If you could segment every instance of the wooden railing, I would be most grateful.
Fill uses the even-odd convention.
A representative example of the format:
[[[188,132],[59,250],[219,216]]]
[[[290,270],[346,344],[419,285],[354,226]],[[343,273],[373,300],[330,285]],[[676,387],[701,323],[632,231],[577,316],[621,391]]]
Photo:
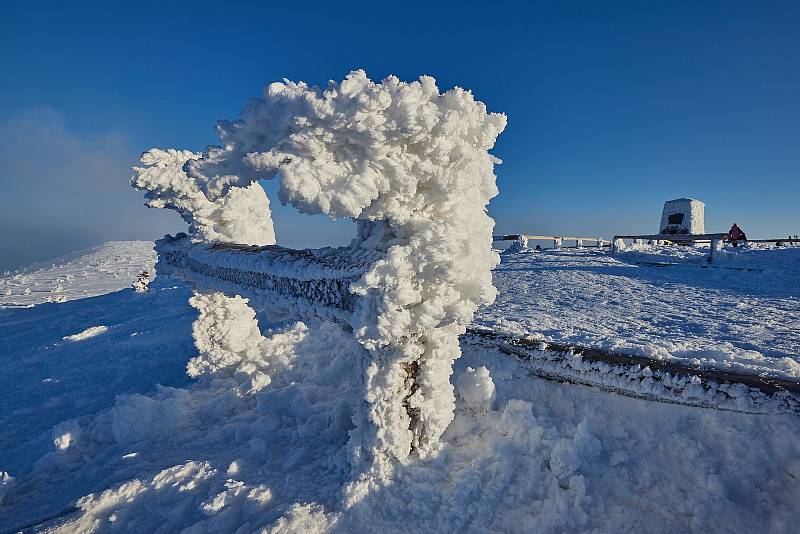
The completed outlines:
[[[715,251],[719,249],[720,244],[729,238],[728,233],[716,233],[712,234],[655,234],[633,235],[615,235],[611,244],[611,254],[614,255],[618,250],[619,244],[625,239],[637,241],[652,241],[656,243],[666,242],[673,243],[687,243],[710,242],[710,249],[708,259],[709,262],[713,261]]]
[[[766,243],[800,245],[800,238],[790,236],[786,238],[738,240],[731,240],[728,233],[710,233],[708,234],[651,234],[629,235],[615,235],[611,241],[598,237],[561,236],[545,235],[513,234],[493,235],[493,241],[514,241],[520,244],[520,248],[528,248],[528,241],[553,241],[553,249],[558,250],[565,248],[584,248],[585,242],[592,243],[592,248],[600,248],[610,246],[612,256],[618,251],[618,243],[623,240],[644,241],[659,243],[701,243],[710,242],[709,262],[713,261],[714,255],[725,241],[733,242]],[[575,241],[574,247],[568,247],[563,245],[565,241]]]
[[[617,251],[618,247],[618,243],[624,240],[645,241],[645,240],[657,243],[685,243],[710,242],[710,249],[708,259],[709,262],[713,261],[716,252],[720,250],[720,246],[726,241],[733,242],[763,243],[786,244],[793,245],[796,243],[800,244],[800,240],[795,239],[790,236],[788,238],[733,240],[730,238],[728,233],[714,233],[712,234],[655,234],[633,235],[615,235],[611,244],[611,254],[614,255]]]
[[[610,246],[611,242],[600,237],[559,236],[546,235],[511,234],[493,236],[493,241],[515,241],[521,243],[523,248],[527,248],[527,241],[553,241],[553,248],[557,250],[563,248],[583,248],[585,242],[594,243],[594,247],[598,248]],[[564,241],[575,241],[574,247],[563,247]]]

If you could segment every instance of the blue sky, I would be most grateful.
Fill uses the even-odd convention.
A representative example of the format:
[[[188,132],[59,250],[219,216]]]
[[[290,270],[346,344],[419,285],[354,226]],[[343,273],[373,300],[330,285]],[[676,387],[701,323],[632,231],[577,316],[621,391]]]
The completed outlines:
[[[800,229],[800,2],[345,2],[163,2],[155,3],[21,3],[3,7],[0,22],[0,268],[39,260],[106,239],[152,238],[182,229],[178,217],[142,207],[142,195],[127,187],[128,170],[142,151],[153,146],[199,149],[216,141],[213,126],[218,119],[234,118],[249,98],[259,95],[266,84],[283,77],[321,84],[361,67],[375,80],[393,73],[406,80],[429,73],[443,90],[458,85],[468,88],[493,111],[507,112],[510,122],[493,152],[505,162],[497,168],[500,195],[489,205],[499,232],[610,234],[656,231],[663,201],[688,195],[706,201],[706,229],[721,232],[735,220],[753,237],[777,237]],[[276,211],[277,240],[290,247],[347,241],[353,227],[299,215],[286,207]]]

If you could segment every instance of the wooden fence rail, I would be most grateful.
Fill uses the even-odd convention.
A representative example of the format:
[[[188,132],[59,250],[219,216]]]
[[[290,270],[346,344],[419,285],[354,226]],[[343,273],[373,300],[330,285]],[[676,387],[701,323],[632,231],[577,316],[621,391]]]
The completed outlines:
[[[492,236],[494,241],[513,241],[519,244],[519,248],[528,248],[528,241],[553,241],[553,249],[558,250],[562,248],[583,248],[586,242],[593,243],[592,247],[599,248],[610,246],[612,256],[618,251],[619,245],[623,240],[648,241],[659,243],[684,243],[684,244],[710,242],[709,262],[713,261],[716,252],[720,250],[722,244],[726,241],[737,243],[738,241],[730,239],[728,233],[710,233],[708,234],[661,234],[615,235],[611,241],[606,240],[600,237],[585,237],[565,235],[559,236],[550,235],[506,234]],[[750,239],[745,241],[752,243],[773,243],[778,245],[785,244],[793,245],[800,244],[800,238],[790,236],[786,238],[764,239]],[[564,241],[575,241],[574,247],[563,247]]]
[[[726,241],[733,242],[768,243],[781,244],[786,243],[793,245],[800,242],[800,241],[791,237],[779,239],[763,239],[731,240],[728,233],[714,233],[710,234],[654,234],[632,235],[615,235],[611,243],[611,254],[613,255],[618,251],[619,245],[623,240],[646,241],[677,243],[687,243],[710,242],[710,249],[708,259],[709,263],[713,261],[716,252],[720,250],[722,244]]]
[[[520,243],[522,248],[527,248],[528,241],[546,241],[553,240],[553,249],[561,249],[564,241],[575,241],[575,248],[584,248],[584,242],[594,243],[595,248],[610,246],[611,242],[600,237],[561,236],[545,235],[511,234],[493,236],[493,241],[514,241]]]

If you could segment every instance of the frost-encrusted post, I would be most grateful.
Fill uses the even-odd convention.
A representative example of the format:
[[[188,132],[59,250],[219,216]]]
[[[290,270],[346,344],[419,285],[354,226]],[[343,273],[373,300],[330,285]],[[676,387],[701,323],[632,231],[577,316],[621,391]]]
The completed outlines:
[[[349,289],[356,297],[350,320],[353,334],[363,348],[363,403],[354,416],[356,427],[351,433],[351,462],[358,472],[384,473],[396,459],[402,461],[414,450],[423,457],[438,449],[439,438],[453,418],[454,396],[450,380],[454,360],[460,356],[458,336],[464,332],[478,306],[491,303],[496,295],[490,271],[500,260],[492,248],[493,221],[486,213],[486,205],[497,192],[493,165],[500,162],[488,152],[507,123],[505,115],[488,112],[469,92],[457,87],[442,94],[429,76],[407,84],[391,76],[378,83],[371,82],[363,71],[354,71],[340,83],[330,82],[325,89],[288,81],[269,85],[263,97],[250,103],[236,122],[221,122],[217,128],[223,145],[201,154],[170,151],[150,151],[132,183],[148,191],[149,205],[177,209],[191,225],[196,239],[253,242],[270,241],[270,231],[255,215],[266,206],[256,191],[258,179],[280,177],[279,196],[303,212],[356,219],[359,233],[351,247],[380,256]],[[257,227],[258,241],[245,232]],[[231,195],[243,196],[233,203]]]
[[[516,240],[507,248],[506,252],[510,253],[514,253],[523,251],[528,249],[528,239],[526,235],[521,234],[516,237]]]
[[[722,249],[723,240],[717,238],[712,238],[710,243],[710,247],[708,259],[709,263],[714,261],[714,260],[718,254]]]

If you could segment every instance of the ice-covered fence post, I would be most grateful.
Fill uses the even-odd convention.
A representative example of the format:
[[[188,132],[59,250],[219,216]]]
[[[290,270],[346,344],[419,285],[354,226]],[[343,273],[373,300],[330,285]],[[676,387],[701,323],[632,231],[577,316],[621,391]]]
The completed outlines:
[[[561,250],[562,246],[562,238],[560,237],[555,237],[554,240],[554,244],[553,248],[556,250]]]
[[[722,240],[718,238],[711,238],[710,249],[708,259],[708,263],[713,262],[717,254],[716,254],[721,248]]]
[[[526,235],[520,233],[516,239],[512,246],[514,247],[514,251],[520,251],[528,249],[528,239]]]
[[[306,213],[352,218],[358,222],[358,233],[348,254],[360,258],[376,258],[350,287],[347,309],[335,316],[339,322],[346,321],[363,349],[362,404],[353,417],[357,427],[350,433],[350,460],[357,473],[382,474],[415,451],[424,456],[438,449],[439,438],[453,418],[454,394],[449,380],[454,360],[461,355],[457,337],[464,332],[478,306],[492,302],[496,293],[491,281],[491,270],[500,260],[492,248],[493,221],[484,211],[489,200],[497,194],[493,165],[500,162],[488,152],[507,123],[504,114],[488,113],[484,104],[459,87],[440,94],[434,79],[426,76],[407,84],[391,76],[376,84],[362,71],[354,71],[339,83],[331,82],[324,88],[286,81],[269,85],[262,98],[250,102],[236,122],[220,122],[218,130],[223,147],[211,147],[203,154],[172,151],[150,151],[133,180],[135,187],[148,190],[149,206],[173,208],[185,217],[195,240],[255,243],[270,242],[266,224],[258,219],[258,205],[268,218],[266,205],[258,196],[258,180],[280,177],[280,198]],[[270,291],[292,290],[292,303],[304,299],[298,288],[306,287],[316,271],[302,272],[302,283],[282,278]],[[197,258],[177,258],[178,269],[193,269]],[[318,303],[305,307],[293,304],[295,312],[320,313]],[[212,274],[227,271],[204,266]]]

